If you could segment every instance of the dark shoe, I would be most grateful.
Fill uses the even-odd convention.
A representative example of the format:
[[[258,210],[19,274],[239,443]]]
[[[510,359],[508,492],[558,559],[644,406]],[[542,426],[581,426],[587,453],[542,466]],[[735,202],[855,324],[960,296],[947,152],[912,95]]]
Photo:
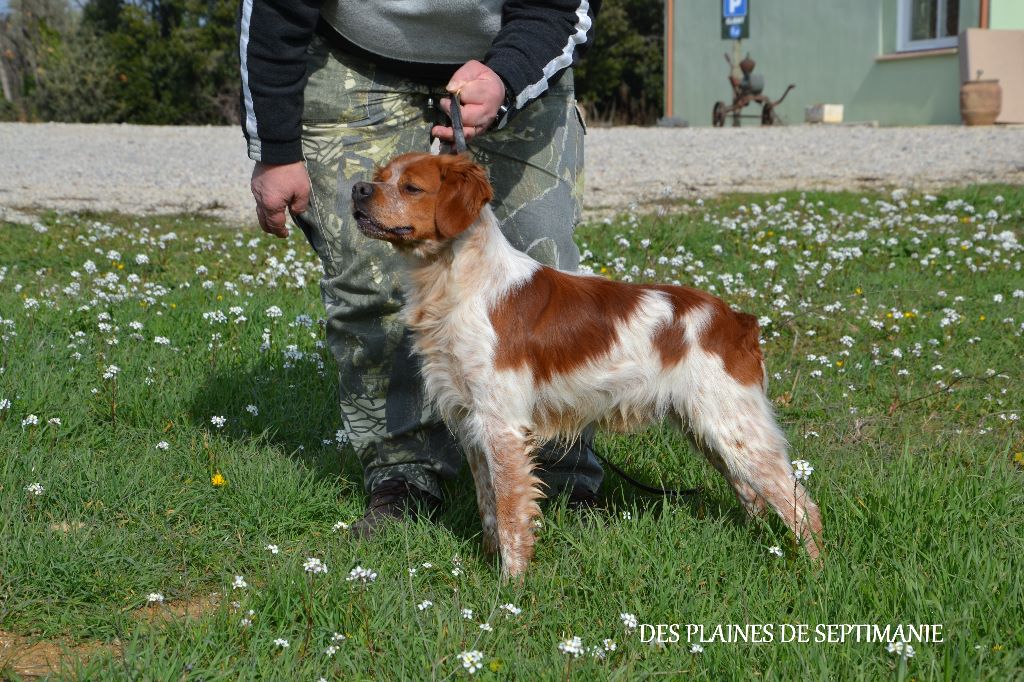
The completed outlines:
[[[597,508],[599,504],[597,493],[588,489],[581,487],[576,487],[571,492],[566,502],[566,508],[571,511],[582,512],[593,510]]]
[[[442,500],[399,479],[382,481],[372,492],[367,510],[361,519],[352,524],[350,531],[351,535],[363,539],[370,539],[384,523],[423,516],[434,519],[442,507]]]

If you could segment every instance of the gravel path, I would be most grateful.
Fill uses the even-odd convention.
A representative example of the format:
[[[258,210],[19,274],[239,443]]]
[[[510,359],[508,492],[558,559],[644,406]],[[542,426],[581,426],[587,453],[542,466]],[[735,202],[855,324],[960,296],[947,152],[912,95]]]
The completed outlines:
[[[1024,127],[961,128],[957,127],[884,128],[796,126],[770,129],[752,128],[732,129],[591,128],[587,138],[586,212],[593,217],[635,205],[641,210],[673,199],[739,191],[770,191],[788,189],[831,189],[898,186],[921,189],[991,181],[1024,184]],[[0,124],[0,216],[16,217],[18,209],[30,211],[43,208],[114,210],[137,213],[201,210],[235,221],[253,220],[252,200],[247,187],[252,163],[246,158],[241,131],[232,127],[156,127],[124,125],[38,124]]]

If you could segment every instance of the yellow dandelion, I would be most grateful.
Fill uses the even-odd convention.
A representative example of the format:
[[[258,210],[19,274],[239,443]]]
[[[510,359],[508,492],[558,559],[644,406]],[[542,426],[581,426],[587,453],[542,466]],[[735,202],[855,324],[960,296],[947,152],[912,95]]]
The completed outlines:
[[[839,360],[835,363],[837,367],[843,367],[845,361]]]
[[[124,268],[124,264],[122,263],[117,263],[117,269],[119,270],[123,270]]]
[[[965,251],[968,250],[969,247],[965,244],[960,246],[961,250]]]
[[[892,312],[888,312],[886,315],[887,318],[892,319],[894,316]]]
[[[172,309],[176,309],[176,303],[171,303],[170,306]]]
[[[211,482],[214,487],[221,487],[227,484],[227,480],[218,470],[211,478]]]
[[[603,273],[603,274],[608,272],[608,271],[607,267],[603,266],[602,265],[600,272]]]
[[[857,287],[855,290],[855,294],[858,295],[862,295],[863,293],[863,291],[861,287]]]
[[[497,673],[503,670],[505,666],[503,660],[495,658],[489,662],[488,667],[491,672]]]
[[[1012,460],[1019,466],[1024,467],[1024,452],[1016,452]]]
[[[904,313],[904,317],[907,318],[912,318],[916,317],[916,314],[910,311]]]
[[[982,315],[979,316],[979,321],[984,321],[986,320],[986,316],[982,314]]]
[[[217,295],[216,298],[216,300],[221,301],[223,300],[223,296],[221,295]]]

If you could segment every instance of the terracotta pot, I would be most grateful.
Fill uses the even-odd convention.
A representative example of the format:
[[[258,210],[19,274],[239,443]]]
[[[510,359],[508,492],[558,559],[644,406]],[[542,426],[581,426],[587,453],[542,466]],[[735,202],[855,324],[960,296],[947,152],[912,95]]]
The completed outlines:
[[[998,80],[978,80],[965,82],[960,88],[960,101],[961,113],[964,124],[969,126],[994,124],[1001,110],[1002,90]]]

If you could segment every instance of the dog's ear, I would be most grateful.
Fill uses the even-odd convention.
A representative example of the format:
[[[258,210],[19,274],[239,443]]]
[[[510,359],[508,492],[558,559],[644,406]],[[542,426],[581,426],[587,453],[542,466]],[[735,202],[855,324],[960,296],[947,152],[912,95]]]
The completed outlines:
[[[443,238],[452,238],[466,229],[475,221],[486,204],[490,202],[493,196],[493,191],[483,169],[472,161],[468,155],[461,154],[457,156],[441,156],[436,158],[441,159],[441,183],[435,213],[435,223],[437,231]]]

